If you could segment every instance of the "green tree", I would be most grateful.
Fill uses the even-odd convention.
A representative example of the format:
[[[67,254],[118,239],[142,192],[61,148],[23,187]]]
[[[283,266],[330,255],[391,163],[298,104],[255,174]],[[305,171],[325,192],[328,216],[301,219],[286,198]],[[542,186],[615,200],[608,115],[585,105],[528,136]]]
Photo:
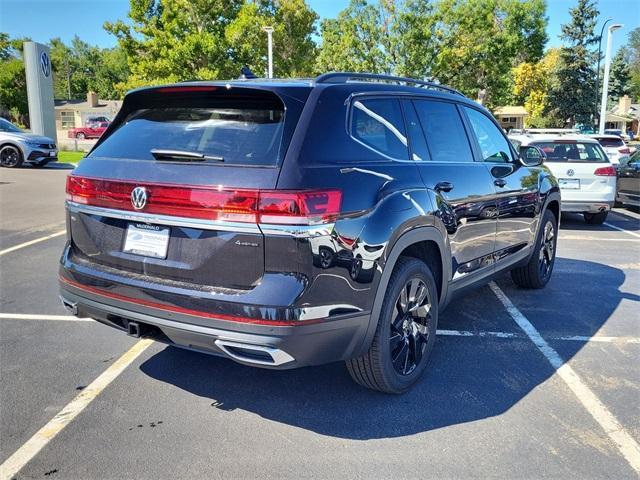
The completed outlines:
[[[273,27],[273,52],[274,76],[289,77],[310,76],[313,70],[316,48],[312,35],[316,33],[315,25],[318,15],[302,0],[260,0],[252,2],[248,2],[243,5],[234,19],[225,30],[225,37],[231,48],[233,64],[229,77],[237,76],[242,65],[249,66],[255,74],[262,76],[267,71],[267,37],[262,28],[268,26]]]
[[[363,0],[352,0],[349,6],[333,20],[325,20],[321,26],[322,44],[317,64],[317,70],[348,70],[393,73],[420,78],[430,78],[453,86],[474,97],[482,90],[486,90],[486,103],[495,104],[506,102],[510,96],[511,68],[523,61],[536,61],[542,56],[546,37],[545,31],[546,23],[544,0],[521,1],[517,0],[440,0],[433,2],[418,0],[405,0],[401,2],[381,0],[375,5]]]
[[[611,64],[610,69],[609,97],[616,102],[621,97],[630,94],[631,88],[631,75],[629,66],[625,58],[626,56],[625,48],[621,48],[614,57]]]
[[[640,101],[640,27],[637,27],[628,34],[628,39],[627,44],[623,51],[625,60],[629,66],[630,78],[630,94],[635,101]]]
[[[596,113],[594,104],[595,90],[595,73],[594,65],[597,55],[593,47],[598,41],[599,37],[593,32],[599,14],[594,0],[578,0],[578,4],[570,10],[571,19],[570,23],[563,25],[561,37],[565,43],[560,52],[561,64],[558,74],[558,84],[551,93],[550,103],[552,107],[552,115],[557,118],[562,118],[571,125],[576,123],[591,124]]]
[[[115,99],[121,96],[115,87],[120,83],[125,82],[129,74],[126,56],[120,48],[104,49],[90,45],[75,36],[68,47],[60,38],[55,38],[49,41],[53,71],[54,91],[55,98],[85,98],[87,91],[95,91],[101,99]]]
[[[4,116],[17,123],[21,124],[28,125],[28,106],[25,71],[24,70],[24,63],[22,59],[22,46],[24,41],[30,40],[26,38],[16,39],[11,39],[7,33],[0,32],[0,116]]]
[[[341,11],[335,19],[326,19],[322,21],[320,29],[321,35],[321,47],[316,64],[316,70],[320,73],[330,71],[344,71],[382,73],[393,73],[394,67],[391,62],[389,52],[385,51],[383,44],[390,45],[389,39],[383,41],[383,36],[388,35],[392,28],[391,24],[394,20],[388,17],[389,13],[382,10],[390,4],[385,2],[377,6],[369,5],[366,0],[352,0],[347,8]],[[387,19],[386,30],[383,26],[383,18]]]

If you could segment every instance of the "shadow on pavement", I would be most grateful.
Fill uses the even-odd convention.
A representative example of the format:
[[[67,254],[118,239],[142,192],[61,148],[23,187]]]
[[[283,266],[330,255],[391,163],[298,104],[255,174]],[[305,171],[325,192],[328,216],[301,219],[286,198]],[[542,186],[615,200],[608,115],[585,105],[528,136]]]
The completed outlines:
[[[527,339],[498,339],[474,337],[438,337],[431,363],[424,376],[414,389],[402,396],[391,396],[367,390],[353,383],[342,363],[287,371],[275,371],[246,367],[225,359],[168,347],[147,360],[139,368],[149,376],[210,400],[213,407],[228,410],[242,409],[273,421],[280,422],[329,436],[359,440],[398,437],[496,416],[511,408],[552,375],[554,370]],[[624,296],[618,289],[625,279],[624,271],[597,263],[558,258],[557,265],[564,274],[571,272],[573,278],[586,272],[604,280],[597,285],[601,294],[598,299],[599,308],[582,312],[589,318],[588,325],[580,325],[577,334],[584,335],[585,330],[594,333],[606,322]],[[442,315],[441,322],[447,328],[455,328],[456,322],[469,309],[482,312],[484,302],[498,302],[490,290],[484,286],[484,294],[454,301]],[[560,278],[555,282],[565,288],[549,288],[540,291],[558,308],[558,322],[563,321],[567,290],[574,289],[576,297],[580,284],[565,282]],[[580,342],[569,342],[568,350],[563,352],[567,361],[585,345]],[[582,309],[580,300],[574,299],[571,310]],[[504,322],[513,322],[504,311]]]
[[[582,214],[572,213],[563,213],[562,215],[560,229],[562,231],[605,231],[609,232],[613,230],[605,225],[594,225],[586,223]],[[624,222],[624,225],[617,225],[629,231],[636,231],[640,230],[640,221],[630,216],[625,216],[622,214],[617,218],[613,215],[609,214],[606,222],[609,223],[616,220]]]

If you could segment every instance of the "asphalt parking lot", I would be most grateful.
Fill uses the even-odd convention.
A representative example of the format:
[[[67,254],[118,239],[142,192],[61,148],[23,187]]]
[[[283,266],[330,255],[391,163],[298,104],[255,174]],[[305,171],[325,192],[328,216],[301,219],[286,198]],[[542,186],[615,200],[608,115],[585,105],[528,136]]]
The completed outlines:
[[[403,396],[389,396],[362,389],[352,382],[342,364],[279,372],[242,367],[230,361],[134,339],[94,322],[71,319],[57,301],[57,262],[64,243],[64,182],[69,170],[59,166],[42,169],[0,170],[0,479],[207,478],[639,478],[640,467],[640,214],[617,208],[603,226],[587,226],[579,216],[564,216],[553,278],[545,290],[527,291],[516,288],[507,275],[452,304],[441,316],[436,347],[429,369],[418,387]]]

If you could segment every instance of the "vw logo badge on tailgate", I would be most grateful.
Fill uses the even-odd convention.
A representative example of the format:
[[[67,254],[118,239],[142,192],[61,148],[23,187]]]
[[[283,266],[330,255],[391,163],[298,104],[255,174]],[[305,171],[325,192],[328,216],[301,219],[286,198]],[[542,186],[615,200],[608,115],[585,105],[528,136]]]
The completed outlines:
[[[137,187],[132,190],[131,195],[131,201],[132,205],[136,210],[140,210],[144,208],[147,202],[147,192],[145,187]]]
[[[574,176],[575,173],[573,169],[568,169],[567,172],[567,176],[571,177]]]

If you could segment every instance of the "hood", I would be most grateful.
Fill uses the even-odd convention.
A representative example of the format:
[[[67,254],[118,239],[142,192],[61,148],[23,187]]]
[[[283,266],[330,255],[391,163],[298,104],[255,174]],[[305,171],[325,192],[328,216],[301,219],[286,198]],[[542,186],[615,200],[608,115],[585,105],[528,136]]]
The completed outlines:
[[[4,138],[12,139],[20,141],[20,140],[24,141],[26,140],[39,143],[55,144],[56,142],[49,137],[30,133],[19,132],[21,133],[13,132],[0,132],[0,136]]]

